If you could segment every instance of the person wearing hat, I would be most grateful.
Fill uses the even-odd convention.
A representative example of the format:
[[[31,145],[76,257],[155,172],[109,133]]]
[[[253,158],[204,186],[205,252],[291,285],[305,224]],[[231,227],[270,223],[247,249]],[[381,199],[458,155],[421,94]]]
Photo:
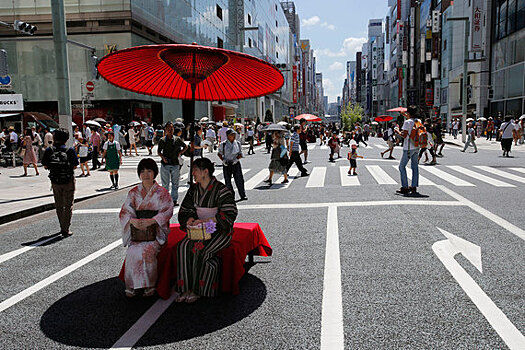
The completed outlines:
[[[112,184],[111,188],[116,190],[119,188],[118,184],[119,176],[118,172],[119,168],[122,163],[122,156],[121,147],[118,141],[115,141],[115,135],[112,130],[108,132],[108,140],[104,143],[103,147],[103,151],[102,158],[105,159],[105,166],[106,170],[110,173],[110,177]]]
[[[218,155],[223,163],[224,180],[227,187],[235,194],[231,181],[231,177],[233,177],[241,199],[239,200],[247,200],[244,185],[244,181],[240,159],[243,157],[241,143],[236,138],[237,133],[233,130],[229,129],[226,134],[227,139],[220,144],[218,151]]]

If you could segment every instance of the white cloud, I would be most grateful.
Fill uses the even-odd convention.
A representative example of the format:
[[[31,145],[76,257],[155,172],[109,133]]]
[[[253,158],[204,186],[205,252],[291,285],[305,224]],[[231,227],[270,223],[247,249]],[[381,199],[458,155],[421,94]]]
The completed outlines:
[[[323,89],[326,91],[333,91],[335,87],[333,83],[330,78],[324,78],[323,76]],[[325,93],[326,95],[326,92]]]
[[[333,63],[329,66],[330,71],[331,70],[339,70],[343,69],[344,65],[340,62],[337,61]]]
[[[359,38],[355,37],[349,37],[344,40],[341,48],[337,51],[333,51],[330,49],[319,49],[315,50],[316,57],[324,56],[331,57],[346,57],[355,59],[355,53],[361,50],[362,46],[367,40],[366,38],[362,37]]]
[[[304,27],[313,27],[318,25],[324,28],[326,28],[330,30],[335,30],[335,26],[326,22],[321,22],[321,20],[318,16],[314,16],[307,19],[302,19],[301,24]]]
[[[320,21],[320,19],[318,16],[314,16],[308,19],[302,19],[301,23],[303,27],[313,26],[317,25]]]

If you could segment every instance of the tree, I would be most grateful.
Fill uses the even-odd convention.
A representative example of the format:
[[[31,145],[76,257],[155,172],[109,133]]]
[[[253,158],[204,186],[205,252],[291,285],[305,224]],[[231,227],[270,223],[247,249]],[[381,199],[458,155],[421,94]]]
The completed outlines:
[[[341,120],[344,131],[348,131],[353,130],[356,123],[361,121],[363,116],[363,111],[362,107],[358,104],[353,105],[349,102],[347,106],[343,107],[341,114]]]

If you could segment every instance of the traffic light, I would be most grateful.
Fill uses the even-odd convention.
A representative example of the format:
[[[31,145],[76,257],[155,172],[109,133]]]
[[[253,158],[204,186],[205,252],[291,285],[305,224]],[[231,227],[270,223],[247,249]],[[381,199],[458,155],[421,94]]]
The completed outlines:
[[[15,20],[13,27],[16,31],[26,34],[31,35],[35,34],[34,33],[37,29],[37,27],[28,23],[19,20]]]

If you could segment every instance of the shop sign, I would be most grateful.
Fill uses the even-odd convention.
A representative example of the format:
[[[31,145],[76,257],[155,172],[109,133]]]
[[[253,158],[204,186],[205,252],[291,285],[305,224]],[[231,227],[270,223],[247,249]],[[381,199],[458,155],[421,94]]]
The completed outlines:
[[[482,39],[482,35],[483,19],[485,15],[484,11],[483,2],[482,0],[473,0],[472,7],[471,38],[471,44],[470,51],[475,52],[479,52],[483,50]]]
[[[293,94],[293,102],[294,104],[297,103],[297,92],[298,88],[297,75],[297,67],[295,64],[292,69],[293,83],[292,82]]]
[[[22,111],[24,110],[23,101],[23,95],[21,94],[0,94],[0,111]]]

